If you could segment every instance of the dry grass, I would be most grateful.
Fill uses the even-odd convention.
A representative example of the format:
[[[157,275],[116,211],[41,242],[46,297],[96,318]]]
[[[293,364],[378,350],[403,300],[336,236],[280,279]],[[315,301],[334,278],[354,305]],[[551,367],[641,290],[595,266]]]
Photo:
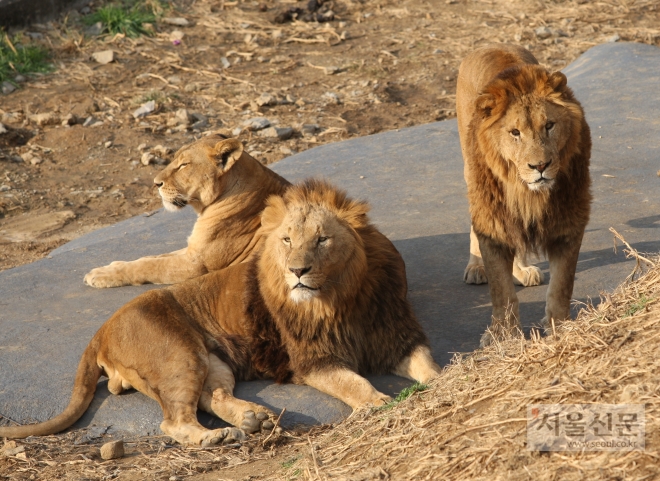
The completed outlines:
[[[458,356],[428,391],[416,394],[390,411],[362,410],[334,429],[310,440],[306,456],[287,471],[287,478],[364,480],[375,479],[514,480],[655,479],[660,476],[659,439],[660,350],[660,256],[647,258],[627,249],[639,261],[635,274],[612,294],[604,294],[598,307],[584,306],[576,321],[557,326],[555,334],[546,338],[534,334],[532,339],[514,338],[466,356]],[[535,403],[646,403],[646,450],[626,452],[539,453],[526,450],[526,406]]]

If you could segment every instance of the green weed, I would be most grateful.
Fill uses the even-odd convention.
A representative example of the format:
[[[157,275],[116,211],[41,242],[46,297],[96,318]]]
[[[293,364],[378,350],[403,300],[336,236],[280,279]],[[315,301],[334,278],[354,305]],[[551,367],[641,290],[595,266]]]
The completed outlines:
[[[118,4],[109,4],[100,8],[93,13],[84,18],[84,24],[91,25],[101,22],[103,28],[102,33],[111,34],[123,34],[129,37],[137,37],[141,35],[145,35],[150,36],[153,32],[144,25],[155,22],[158,14],[162,12],[158,2],[151,2],[148,4],[141,2],[128,2]]]
[[[638,300],[629,306],[625,313],[623,317],[629,317],[642,310],[651,302],[655,300],[655,298],[649,298],[645,296],[647,295],[642,295]]]
[[[286,461],[281,463],[282,468],[287,469],[289,469],[293,467],[301,457],[297,456]]]
[[[10,80],[18,74],[45,73],[52,71],[53,67],[48,61],[50,54],[48,50],[39,46],[27,45],[21,45],[21,37],[16,37],[12,40],[4,33],[0,32],[0,82]]]
[[[389,410],[391,409],[414,394],[418,392],[422,392],[428,390],[429,386],[425,384],[417,382],[412,385],[404,389],[399,393],[395,399],[384,405],[375,410],[382,411]]]

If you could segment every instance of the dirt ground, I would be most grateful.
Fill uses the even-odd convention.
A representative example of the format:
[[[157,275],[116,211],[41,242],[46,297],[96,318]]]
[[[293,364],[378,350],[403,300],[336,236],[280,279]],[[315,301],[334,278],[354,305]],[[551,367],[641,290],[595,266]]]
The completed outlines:
[[[0,97],[0,150],[0,271],[37,260],[59,245],[92,230],[157,209],[161,205],[151,180],[179,147],[217,128],[229,129],[243,141],[248,152],[267,164],[321,144],[455,117],[455,80],[461,59],[474,48],[496,41],[524,45],[548,68],[563,68],[588,48],[607,41],[634,41],[660,45],[660,16],[655,1],[536,1],[485,0],[399,1],[333,0],[322,2],[327,22],[288,21],[276,24],[276,17],[291,8],[307,9],[307,1],[201,1],[173,3],[154,26],[153,37],[94,37],[86,34],[79,12],[73,11],[56,21],[9,32],[22,34],[24,41],[42,44],[52,50],[55,70],[50,74],[32,76],[14,92]],[[216,460],[207,464],[195,460],[188,449],[140,440],[134,444],[139,461],[101,462],[94,444],[63,448],[71,440],[65,436],[27,443],[26,460],[16,464],[0,457],[0,479],[182,479],[200,471],[222,469],[213,479],[269,479],[285,475],[287,462],[297,456],[296,449],[310,450],[306,434],[289,437],[267,448],[247,448],[239,452],[223,449],[207,455]],[[263,116],[278,130],[251,130],[245,121]],[[170,475],[152,467],[150,459],[166,459],[171,463]],[[106,65],[95,60],[93,54],[112,49],[114,60]],[[137,119],[134,112],[148,101],[153,101],[153,112]],[[187,26],[168,24],[165,18],[185,18]],[[88,4],[92,11],[102,4]]]
[[[151,181],[173,150],[216,128],[229,128],[245,143],[247,150],[266,164],[321,144],[454,117],[455,79],[460,61],[472,48],[492,42],[511,42],[527,46],[543,64],[555,69],[564,67],[591,46],[608,41],[660,42],[659,17],[654,1],[587,2],[583,0],[543,2],[493,0],[391,1],[334,0],[323,3],[320,11],[333,21],[275,23],[276,17],[291,8],[306,9],[307,3],[288,0],[256,2],[204,0],[172,4],[162,17],[187,19],[188,26],[171,25],[161,18],[152,37],[89,37],[76,10],[57,21],[20,30],[24,42],[44,44],[54,52],[54,73],[30,77],[16,92],[0,96],[0,121],[8,132],[0,135],[0,270],[35,261],[66,241],[103,226],[158,208],[160,203]],[[262,116],[281,131],[265,131],[268,135],[293,136],[283,141],[246,128],[245,121]],[[137,120],[132,113],[148,100],[154,100],[154,112]],[[94,60],[94,52],[113,51],[115,60],[104,65]],[[151,152],[160,163],[142,164],[143,156]],[[88,4],[92,10],[101,4]]]

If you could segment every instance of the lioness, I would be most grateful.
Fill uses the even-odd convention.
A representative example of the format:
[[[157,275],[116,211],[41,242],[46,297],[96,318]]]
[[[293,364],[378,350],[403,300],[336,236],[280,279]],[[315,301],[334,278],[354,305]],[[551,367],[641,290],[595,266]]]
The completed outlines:
[[[190,204],[198,215],[186,248],[166,254],[144,257],[131,262],[116,261],[106,266],[93,269],[83,278],[86,284],[98,288],[151,283],[156,284],[171,284],[181,282],[246,260],[260,241],[260,214],[269,195],[281,195],[290,183],[263,165],[244,151],[242,143],[221,134],[213,134],[181,148],[176,154],[174,160],[154,178],[166,210],[178,210]]]
[[[471,254],[465,277],[479,278],[478,270],[485,266],[493,307],[492,333],[505,332],[520,326],[518,303],[512,275],[523,280],[537,277],[539,273],[525,263],[527,253],[545,253],[549,261],[550,275],[543,325],[547,328],[552,320],[558,322],[569,318],[575,270],[583,234],[589,218],[591,201],[589,165],[591,146],[590,132],[581,106],[574,96],[562,72],[549,72],[541,66],[530,52],[518,46],[500,45],[475,50],[460,65],[457,88],[457,114],[472,223],[470,250]],[[488,330],[481,339],[482,346],[492,341]]]
[[[161,430],[182,444],[207,445],[245,437],[244,433],[273,428],[274,413],[264,407],[232,397],[235,381],[264,378],[310,385],[341,400],[354,408],[367,404],[381,405],[391,398],[377,391],[362,375],[391,372],[425,383],[441,372],[430,356],[427,339],[416,319],[407,298],[407,282],[403,260],[391,242],[367,221],[368,204],[350,199],[326,183],[309,181],[290,188],[283,197],[271,196],[261,218],[266,237],[262,251],[251,260],[165,289],[148,291],[120,308],[100,329],[85,350],[77,372],[72,398],[64,412],[50,421],[34,425],[0,428],[0,437],[21,437],[50,434],[65,429],[81,416],[91,402],[100,375],[109,376],[108,389],[115,394],[132,387],[160,402],[164,415]],[[207,430],[197,422],[196,411],[198,407],[241,429]]]

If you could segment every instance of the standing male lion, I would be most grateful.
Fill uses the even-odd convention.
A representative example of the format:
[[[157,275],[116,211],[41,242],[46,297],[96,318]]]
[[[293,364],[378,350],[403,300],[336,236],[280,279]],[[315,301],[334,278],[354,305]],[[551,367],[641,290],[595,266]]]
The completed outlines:
[[[460,66],[457,88],[457,117],[471,214],[470,259],[464,276],[467,283],[488,282],[493,306],[493,324],[481,339],[482,346],[492,341],[492,335],[499,336],[520,326],[518,301],[514,287],[514,277],[523,285],[541,284],[540,270],[524,262],[528,253],[545,253],[549,261],[550,279],[546,300],[544,327],[569,318],[575,271],[582,238],[589,218],[591,202],[589,164],[591,145],[590,132],[581,106],[574,96],[563,72],[549,72],[541,66],[530,52],[519,46],[498,45],[478,49],[467,57]]]

